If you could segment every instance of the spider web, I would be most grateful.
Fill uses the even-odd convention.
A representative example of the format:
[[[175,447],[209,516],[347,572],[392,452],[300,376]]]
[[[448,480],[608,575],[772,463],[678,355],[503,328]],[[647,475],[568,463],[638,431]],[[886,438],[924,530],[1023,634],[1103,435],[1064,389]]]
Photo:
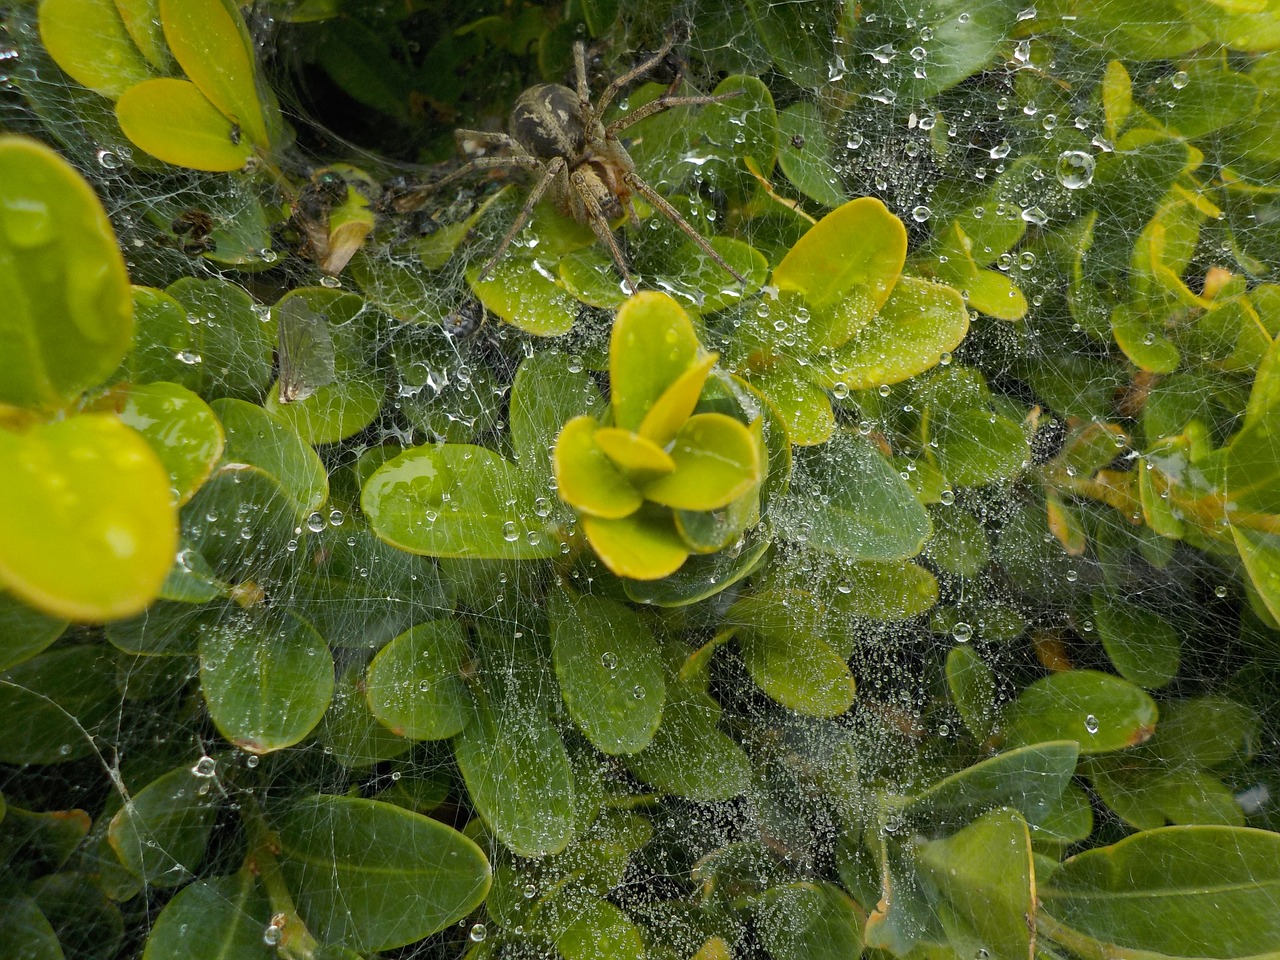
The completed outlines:
[[[366,717],[359,684],[375,653],[416,623],[462,617],[483,641],[474,669],[487,688],[516,691],[506,703],[543,704],[566,741],[579,787],[622,798],[648,789],[623,762],[592,749],[566,715],[542,639],[546,586],[530,565],[412,559],[376,541],[357,508],[370,451],[446,440],[503,448],[512,378],[521,360],[554,349],[576,366],[602,366],[612,311],[579,304],[572,331],[552,343],[483,312],[468,278],[499,244],[523,200],[526,179],[478,177],[378,231],[339,279],[323,277],[270,231],[235,226],[255,213],[254,193],[235,178],[157,169],[99,118],[104,108],[41,56],[30,16],[17,8],[0,51],[0,126],[53,139],[102,196],[137,284],[162,288],[185,276],[226,279],[247,290],[260,314],[295,287],[327,287],[363,297],[354,316],[366,362],[340,376],[387,392],[375,416],[350,436],[320,447],[330,495],[287,539],[249,558],[279,618],[289,609],[312,622],[333,653],[337,684],[326,716],[300,745],[265,757],[227,745],[199,704],[197,657],[137,655],[150,625],[191,638],[258,630],[232,602],[150,614],[127,629],[75,629],[60,644],[97,644],[112,661],[118,687],[111,708],[67,764],[0,767],[0,787],[12,804],[103,813],[77,856],[85,874],[112,858],[102,834],[113,811],[164,766],[188,765],[211,798],[357,792],[467,822],[466,793],[448,744],[398,738]],[[722,75],[760,76],[780,109],[814,106],[805,134],[783,132],[780,167],[762,173],[776,209],[729,225],[777,263],[793,203],[817,219],[844,197],[875,196],[906,224],[913,255],[963,211],[984,203],[990,216],[1023,221],[1028,233],[990,265],[1026,295],[1028,314],[1014,323],[977,312],[950,367],[979,369],[995,398],[989,411],[1029,425],[1032,465],[1048,463],[1082,422],[1122,424],[1112,469],[1128,469],[1154,452],[1124,405],[1135,390],[1133,371],[1065,302],[1072,257],[1054,244],[1103,189],[1092,173],[1115,149],[1095,97],[1110,33],[1130,35],[1130,29],[997,4],[868,4],[856,32],[841,27],[850,10],[807,1],[742,4],[683,1],[647,14],[628,8],[590,60],[594,90],[658,43],[667,24],[687,21],[687,89],[709,93]],[[849,620],[849,662],[859,688],[854,708],[832,721],[783,709],[760,690],[731,644],[711,661],[709,690],[753,767],[748,789],[728,801],[657,796],[636,804],[649,836],[607,870],[609,889],[581,888],[582,909],[605,897],[643,928],[653,956],[694,956],[703,932],[676,910],[734,843],[768,850],[780,877],[837,881],[847,813],[813,772],[849,750],[862,780],[889,794],[910,794],[930,784],[962,754],[983,755],[947,692],[942,665],[957,646],[974,650],[996,680],[987,720],[1057,660],[1111,672],[1091,597],[1115,596],[1170,623],[1180,646],[1176,675],[1153,692],[1162,709],[1193,724],[1228,712],[1243,735],[1227,742],[1212,768],[1198,769],[1205,804],[1230,799],[1229,821],[1277,830],[1277,642],[1237,564],[1213,552],[1153,538],[1132,549],[1137,528],[1123,512],[1094,504],[1079,509],[1091,548],[1072,556],[1041,518],[1042,498],[1025,476],[956,490],[929,507],[935,526],[987,543],[990,560],[960,574],[936,543],[923,559],[941,584],[938,606],[906,621]],[[298,171],[344,159],[386,178],[433,176],[458,164],[445,148],[451,126],[496,129],[516,92],[540,78],[534,58],[511,56],[504,71],[466,77],[456,120],[430,115],[426,135],[399,132],[375,148],[362,144],[378,112],[353,100],[344,118],[320,109],[332,78],[296,62],[311,55],[299,25],[273,20],[269,4],[251,22],[300,137],[292,159]],[[629,144],[639,172],[707,237],[718,233],[744,174],[677,134],[698,108],[666,114]],[[1275,276],[1274,200],[1208,221],[1188,265],[1188,276],[1223,266],[1255,283]],[[68,956],[136,956],[174,886],[122,887],[96,915],[122,918],[95,953],[93,928],[69,918],[58,927]],[[555,955],[489,906],[394,956],[456,957],[478,946],[512,958]],[[1094,825],[1083,848],[1117,840],[1150,800],[1141,779],[1099,761],[1086,779]],[[893,438],[921,411],[917,381],[837,398],[837,418],[850,433]],[[698,303],[682,284],[648,267],[685,256],[684,237],[654,213],[618,231],[643,283]],[[1175,100],[1197,69],[1243,55],[1209,43],[1178,61],[1150,58],[1134,81],[1156,103]],[[814,554],[798,536],[780,550],[778,589],[841,591],[851,570]],[[945,83],[948,29],[974,20],[1002,24],[968,80]],[[1128,215],[1132,196],[1112,185],[1098,211],[1128,242],[1096,247],[1102,272],[1123,273],[1143,219]],[[516,872],[510,888],[540,891],[551,881],[541,859],[515,856],[485,830],[475,830],[492,862]],[[168,225],[192,206],[214,213],[221,248],[209,257],[184,247]],[[1226,393],[1205,388],[1194,411],[1220,445],[1240,427]],[[224,812],[201,877],[232,870],[243,852]],[[734,592],[687,614],[688,652],[711,637]],[[1157,735],[1132,763],[1172,769],[1182,758]],[[757,923],[739,925],[740,956],[769,956]],[[511,257],[538,262],[538,221],[514,242]],[[422,250],[465,222],[466,236],[436,261]],[[926,451],[894,449],[905,480]],[[620,105],[630,109],[670,81],[664,76]],[[574,571],[584,591],[602,571],[588,562]],[[517,739],[526,728],[513,708],[502,729]],[[242,238],[248,251],[237,265],[220,261]],[[604,821],[578,827],[582,839],[618,826]],[[1231,144],[1219,145],[1218,168],[1234,166]],[[876,891],[849,891],[869,910]],[[1226,385],[1247,392],[1247,376]]]

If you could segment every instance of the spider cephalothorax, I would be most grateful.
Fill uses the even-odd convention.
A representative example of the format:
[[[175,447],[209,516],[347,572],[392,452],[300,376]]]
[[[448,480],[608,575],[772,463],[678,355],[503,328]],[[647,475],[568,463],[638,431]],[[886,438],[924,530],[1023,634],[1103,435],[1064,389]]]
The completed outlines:
[[[480,272],[481,279],[487,275],[528,220],[537,202],[546,194],[553,198],[567,215],[590,226],[599,240],[606,244],[631,293],[637,291],[609,222],[627,213],[636,219],[631,197],[638,193],[691,238],[708,256],[740,282],[747,282],[662,196],[640,178],[618,134],[635,122],[676,106],[713,103],[735,95],[703,96],[674,96],[670,92],[605,126],[601,118],[623,88],[659,64],[673,48],[674,38],[670,36],[656,53],[625,74],[612,80],[593,105],[589,94],[584,47],[580,41],[574,45],[575,89],[561,84],[538,84],[521,93],[513,109],[507,134],[461,129],[455,134],[460,142],[500,150],[501,154],[473,159],[458,170],[410,196],[409,204],[419,203],[425,194],[480,169],[523,168],[539,176],[516,220]]]

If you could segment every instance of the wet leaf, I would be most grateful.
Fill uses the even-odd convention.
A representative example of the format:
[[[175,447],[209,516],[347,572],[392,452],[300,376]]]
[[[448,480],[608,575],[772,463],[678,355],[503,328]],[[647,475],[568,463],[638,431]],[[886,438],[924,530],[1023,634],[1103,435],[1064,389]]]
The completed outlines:
[[[1080,950],[1141,950],[1157,957],[1235,958],[1268,954],[1280,938],[1280,915],[1273,909],[1280,894],[1280,837],[1269,831],[1224,827],[1192,826],[1162,828],[1138,833],[1109,846],[1087,851],[1066,860],[1040,889],[1044,912],[1051,918],[1045,931],[1051,938]]]
[[[118,695],[112,682],[114,672],[109,650],[90,646],[69,646],[46,651],[6,671],[0,684],[0,709],[9,720],[0,730],[0,762],[15,764],[50,764],[66,762],[94,754],[95,746],[91,738],[97,726],[118,708]]]
[[[147,941],[142,960],[158,960],[178,956],[199,960],[249,960],[260,955],[263,948],[263,916],[270,916],[270,907],[252,871],[246,867],[235,874],[196,881],[183,888],[160,910]]]
[[[562,738],[538,707],[505,702],[496,709],[486,702],[477,702],[470,720],[454,742],[455,757],[475,807],[498,840],[518,855],[535,857],[562,851],[570,841],[574,832],[573,812],[574,776]]]
[[[440,822],[387,803],[349,797],[318,795],[294,801],[271,818],[280,843],[280,864],[304,921],[329,941],[346,944],[363,952],[382,951],[414,942],[456,922],[482,903],[490,887],[490,867],[480,849],[468,838]]]
[[[415,553],[446,557],[534,559],[552,557],[559,552],[558,536],[536,515],[522,475],[516,465],[483,448],[460,444],[414,447],[380,466],[364,485],[360,503],[376,535],[392,545]]]
[[[0,429],[0,535],[0,581],[19,598],[52,616],[91,622],[129,616],[139,611],[157,596],[177,550],[177,522],[167,473],[144,439],[112,416],[94,414],[57,421],[16,434]]]
[[[1012,746],[1062,739],[1076,740],[1082,754],[1103,753],[1137,746],[1150,737],[1155,728],[1157,713],[1156,704],[1139,687],[1112,675],[1088,670],[1070,670],[1045,677],[1030,685],[1006,710],[1003,723],[1006,739]]]
[[[187,764],[165,773],[135,792],[112,819],[108,831],[111,845],[125,866],[151,886],[172,887],[189,883],[203,860],[221,799],[208,778],[201,776]]]
[[[169,48],[187,76],[221,114],[242,128],[245,140],[265,150],[270,144],[267,121],[257,92],[253,54],[246,28],[235,7],[218,0],[159,0],[160,19]]]
[[[42,0],[39,11],[41,40],[54,61],[79,83],[109,98],[118,97],[130,87],[154,77],[154,70],[135,44],[116,4],[109,0]]]
[[[865,197],[848,201],[815,224],[789,251],[773,272],[772,283],[782,290],[794,290],[802,294],[811,309],[827,307],[854,289],[865,291],[875,310],[883,306],[898,280],[906,256],[906,232],[900,220],[891,214],[880,200]]]
[[[0,137],[0,299],[6,306],[0,317],[0,403],[56,409],[70,404],[83,391],[102,382],[121,362],[133,333],[133,309],[125,266],[105,211],[84,179],[51,149],[25,137],[5,136]]]
[[[265,754],[291,746],[309,734],[326,711],[334,690],[334,661],[324,640],[307,621],[287,612],[262,613],[246,611],[208,626],[201,633],[199,646],[201,690],[214,724],[225,738],[241,749],[254,754]]]
[[[196,395],[179,384],[162,382],[130,387],[119,408],[119,420],[137,431],[151,446],[167,470],[178,505],[185,504],[209,476],[222,455],[224,447],[223,428],[213,410]]]
[[[178,166],[214,172],[228,172],[243,169],[253,155],[253,145],[247,136],[241,134],[239,126],[221,112],[196,85],[186,80],[158,78],[132,86],[121,95],[116,105],[116,116],[121,128],[133,143],[156,158]]]
[[[381,650],[370,665],[364,688],[369,707],[374,716],[397,735],[416,740],[438,740],[450,737],[461,731],[470,714],[470,696],[460,676],[469,654],[460,627],[452,621],[437,620],[419,624],[394,639]]]
[[[587,596],[575,596],[564,590],[552,593],[549,612],[553,659],[562,694],[570,715],[592,744],[606,754],[633,754],[649,745],[662,717],[665,689],[657,640],[646,623],[636,613],[616,601]]]
[[[320,508],[328,498],[328,481],[323,464],[313,449],[300,438],[296,432],[278,418],[255,404],[229,398],[214,401],[212,406],[226,431],[227,441],[226,457],[229,461],[247,463],[257,467],[277,480],[295,503],[299,517],[305,517]]]

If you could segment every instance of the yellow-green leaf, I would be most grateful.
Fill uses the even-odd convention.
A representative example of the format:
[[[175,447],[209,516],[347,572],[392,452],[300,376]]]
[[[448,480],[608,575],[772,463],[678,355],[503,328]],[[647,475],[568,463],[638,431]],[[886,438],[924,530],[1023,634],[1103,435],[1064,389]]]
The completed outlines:
[[[240,135],[236,124],[221,113],[193,83],[183,80],[161,78],[144,82],[129,89],[117,102],[116,115],[122,129],[132,142],[151,155],[168,163],[193,169],[221,172],[240,170],[253,154],[252,142]]]
[[[159,7],[164,33],[173,54],[187,76],[222,114],[241,128],[249,141],[265,149],[270,145],[267,127],[257,90],[253,57],[234,7],[219,0],[160,0]]]
[[[827,306],[855,285],[867,288],[877,309],[884,304],[898,279],[905,261],[907,240],[905,226],[877,198],[863,197],[849,201],[827,215],[800,238],[774,270],[771,282],[781,290],[794,290],[802,293],[811,308]]]
[[[619,470],[596,442],[595,437],[600,428],[597,422],[589,416],[579,416],[568,422],[560,433],[553,454],[553,464],[559,495],[568,503],[585,513],[609,519],[625,517],[639,509],[643,501],[641,494]]]
[[[762,479],[763,471],[759,448],[748,427],[724,414],[706,413],[690,417],[674,438],[671,454],[676,466],[674,471],[649,482],[643,488],[645,498],[677,509],[701,511],[714,510],[726,506],[744,494]]]
[[[167,472],[141,436],[112,416],[91,414],[36,427],[23,434],[0,432],[0,584],[43,612],[74,620],[94,622],[125,617],[139,612],[155,598],[174,560],[177,546],[177,519]]]
[[[668,389],[698,361],[700,345],[688,315],[670,295],[642,291],[628,300],[618,312],[612,329],[610,352],[611,396],[616,425],[628,430],[639,430],[649,412]]]
[[[601,427],[595,433],[595,441],[614,464],[631,476],[639,475],[648,478],[658,475],[671,473],[676,467],[675,461],[657,443],[637,433],[614,427]]]
[[[154,72],[132,39],[113,0],[43,0],[39,12],[40,36],[45,48],[57,64],[80,84],[106,97],[117,98],[131,86],[154,76]]]
[[[636,512],[624,518],[606,519],[584,515],[581,519],[582,526],[590,543],[604,564],[616,575],[638,580],[657,580],[672,574],[684,563],[690,552],[677,533],[670,518]]]

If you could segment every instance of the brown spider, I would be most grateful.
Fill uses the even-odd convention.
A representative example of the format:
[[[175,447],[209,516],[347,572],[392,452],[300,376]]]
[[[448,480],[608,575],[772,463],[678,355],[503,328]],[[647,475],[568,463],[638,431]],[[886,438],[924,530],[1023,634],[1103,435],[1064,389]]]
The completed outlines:
[[[630,71],[612,80],[593,106],[588,87],[584,44],[574,43],[575,90],[561,84],[538,84],[521,93],[510,116],[509,134],[458,129],[456,139],[502,150],[502,155],[472,159],[455,172],[409,195],[406,209],[417,205],[428,193],[481,169],[523,168],[539,175],[518,216],[478,275],[486,277],[527,222],[537,202],[548,192],[564,213],[587,225],[608,248],[631,294],[637,289],[609,223],[628,212],[632,220],[638,220],[631,198],[637,192],[675,224],[715,262],[741,283],[748,283],[667,201],[641,178],[617,134],[639,121],[674,107],[718,102],[738,94],[673,96],[679,76],[665,94],[605,126],[601,118],[624,87],[657,66],[671,52],[676,38],[670,34],[660,49]]]

